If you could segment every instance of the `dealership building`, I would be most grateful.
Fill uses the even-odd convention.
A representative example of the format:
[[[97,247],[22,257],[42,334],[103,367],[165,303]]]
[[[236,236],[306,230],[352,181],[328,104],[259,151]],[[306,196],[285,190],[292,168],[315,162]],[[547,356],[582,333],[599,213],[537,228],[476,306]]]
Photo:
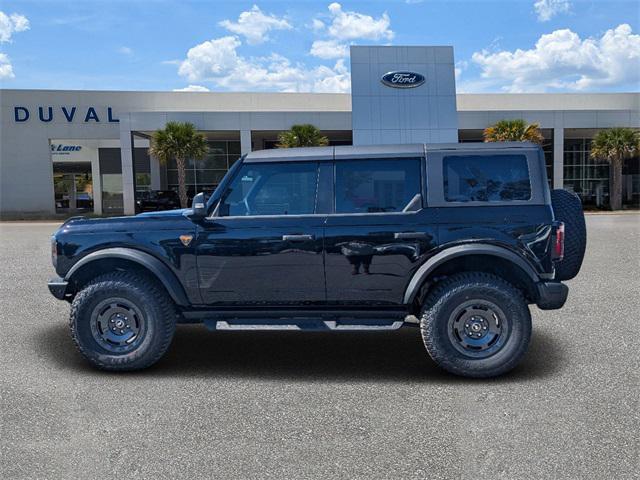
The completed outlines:
[[[566,188],[579,194],[585,205],[605,208],[609,202],[609,164],[589,158],[590,141],[599,130],[614,127],[640,128],[640,93],[564,94],[456,94],[453,47],[351,47],[351,94],[90,91],[0,90],[0,215],[4,218],[79,214],[134,214],[137,200],[148,191],[177,189],[176,163],[161,164],[147,153],[150,135],[169,121],[192,122],[206,137],[210,146],[208,157],[188,163],[187,180],[190,193],[214,189],[230,166],[243,152],[276,147],[278,134],[295,124],[310,123],[318,127],[333,145],[468,142],[482,141],[482,130],[501,119],[522,119],[539,124],[545,139],[543,146],[550,183],[556,188]],[[639,159],[626,160],[623,169],[623,205],[638,207],[640,196]]]

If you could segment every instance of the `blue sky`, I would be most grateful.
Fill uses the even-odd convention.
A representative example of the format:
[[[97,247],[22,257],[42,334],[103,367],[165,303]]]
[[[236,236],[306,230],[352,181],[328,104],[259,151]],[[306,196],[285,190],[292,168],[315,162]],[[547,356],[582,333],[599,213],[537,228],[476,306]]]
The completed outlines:
[[[166,90],[183,89],[221,91],[296,91],[343,92],[349,89],[348,45],[388,44],[397,45],[454,45],[458,91],[472,92],[578,92],[639,91],[640,76],[640,17],[638,1],[572,0],[454,1],[423,0],[318,2],[314,1],[116,1],[1,1],[0,6],[0,83],[3,88],[130,90]]]

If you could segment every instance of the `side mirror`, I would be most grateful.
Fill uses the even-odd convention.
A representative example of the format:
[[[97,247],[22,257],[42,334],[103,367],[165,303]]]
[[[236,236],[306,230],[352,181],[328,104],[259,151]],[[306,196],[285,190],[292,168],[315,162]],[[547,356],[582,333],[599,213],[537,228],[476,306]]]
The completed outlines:
[[[189,217],[195,220],[199,220],[205,218],[207,214],[207,210],[205,198],[202,192],[194,196],[192,203],[192,211],[189,215]]]

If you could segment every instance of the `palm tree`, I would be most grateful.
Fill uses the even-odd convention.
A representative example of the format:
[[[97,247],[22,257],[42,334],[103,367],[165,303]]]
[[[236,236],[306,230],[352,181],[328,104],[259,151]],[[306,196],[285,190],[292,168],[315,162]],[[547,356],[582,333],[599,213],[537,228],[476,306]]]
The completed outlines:
[[[176,160],[178,175],[178,186],[180,202],[182,208],[188,208],[188,199],[186,187],[186,163],[187,159],[200,159],[204,158],[208,151],[208,147],[205,136],[197,132],[195,127],[192,123],[174,122],[167,122],[164,129],[157,130],[153,133],[150,143],[149,154],[156,157],[161,163],[166,164],[172,159]]]
[[[527,124],[523,119],[516,119],[514,120],[502,120],[485,129],[483,133],[485,142],[517,141],[521,142],[527,141],[542,145],[544,138],[539,128],[539,123]]]
[[[279,133],[277,148],[307,147],[320,146],[324,146],[328,145],[328,138],[322,135],[320,131],[314,125],[308,124],[303,124],[299,125],[293,125],[290,130]]]
[[[624,160],[630,158],[640,155],[640,133],[629,128],[624,128],[620,127],[599,131],[591,143],[590,157],[594,159],[606,160],[610,164],[611,174],[611,186],[610,205],[612,210],[617,210],[621,208],[622,200],[622,165]]]

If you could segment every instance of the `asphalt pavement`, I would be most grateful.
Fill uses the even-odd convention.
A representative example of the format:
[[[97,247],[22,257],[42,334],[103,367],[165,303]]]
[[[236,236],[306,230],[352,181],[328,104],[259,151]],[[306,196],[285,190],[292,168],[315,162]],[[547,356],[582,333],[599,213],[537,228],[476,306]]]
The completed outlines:
[[[588,479],[637,479],[640,462],[639,358],[640,318],[640,215],[588,215],[588,253],[580,276],[570,282],[570,297],[564,309],[544,312],[532,307],[534,326],[532,343],[524,362],[509,375],[489,380],[467,380],[442,373],[427,356],[416,328],[384,333],[211,332],[198,325],[179,326],[169,353],[153,368],[139,373],[111,374],[92,370],[75,350],[66,326],[70,306],[51,297],[45,283],[54,273],[50,263],[49,236],[57,225],[45,223],[0,223],[0,478],[83,478],[261,478]]]

